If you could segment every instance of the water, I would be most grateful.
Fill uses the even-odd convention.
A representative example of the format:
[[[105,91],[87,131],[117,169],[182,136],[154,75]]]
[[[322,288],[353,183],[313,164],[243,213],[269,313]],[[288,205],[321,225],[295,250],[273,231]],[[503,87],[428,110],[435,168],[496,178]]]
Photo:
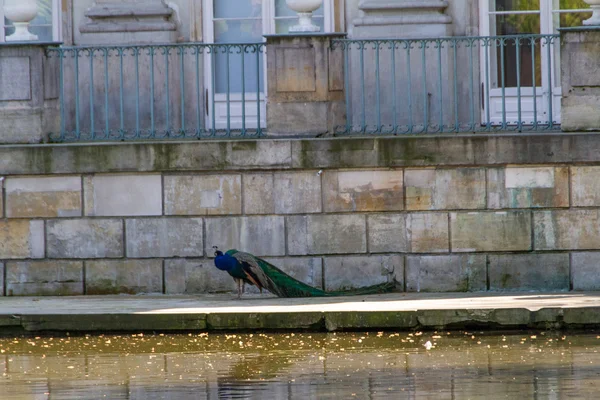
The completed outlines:
[[[0,339],[0,399],[146,399],[370,399],[542,399],[597,398],[600,387],[600,337],[595,334],[532,332],[506,335],[485,335],[479,332],[438,332],[414,333],[370,332],[372,333],[316,334],[140,335],[67,337],[25,337]]]

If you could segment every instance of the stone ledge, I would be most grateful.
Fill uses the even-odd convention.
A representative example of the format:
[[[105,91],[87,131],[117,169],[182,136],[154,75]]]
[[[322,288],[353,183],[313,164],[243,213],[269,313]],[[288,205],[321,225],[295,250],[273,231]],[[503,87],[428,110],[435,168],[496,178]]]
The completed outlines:
[[[500,294],[394,294],[367,296],[324,298],[284,299],[256,295],[240,301],[229,295],[209,296],[90,296],[71,298],[3,298],[3,310],[0,316],[0,334],[47,332],[110,332],[187,331],[299,330],[318,331],[369,330],[393,329],[398,330],[446,330],[475,328],[480,330],[565,329],[600,328],[600,293],[589,292],[571,293],[560,292],[536,294],[528,293]]]
[[[365,137],[347,137],[311,139],[278,139],[171,142],[98,143],[28,145],[0,145],[0,175],[20,175],[128,172],[212,171],[337,168],[351,168],[437,166],[461,166],[519,164],[545,164],[600,161],[600,135],[592,133],[555,134],[504,134],[500,135],[484,134],[440,136]]]

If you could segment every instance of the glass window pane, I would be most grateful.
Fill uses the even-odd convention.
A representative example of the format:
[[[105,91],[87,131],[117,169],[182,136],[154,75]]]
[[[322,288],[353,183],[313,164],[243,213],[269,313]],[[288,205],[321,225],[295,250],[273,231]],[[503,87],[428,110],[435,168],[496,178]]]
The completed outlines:
[[[540,0],[490,0],[490,10],[495,11],[523,11],[540,10]],[[551,1],[549,0],[542,0],[545,1]]]
[[[535,85],[539,88],[542,84],[542,64],[541,39],[535,39],[532,43],[532,39],[520,39],[517,47],[517,39],[509,38],[501,42],[499,39],[492,43],[491,47],[496,49],[492,66],[496,68],[492,84],[493,88],[501,88],[503,75],[504,75],[504,87],[508,88],[521,86],[522,87],[532,87],[534,84],[534,74],[535,76]]]
[[[297,14],[288,7],[285,0],[275,0],[275,17],[296,16]],[[321,7],[314,12],[313,15],[318,16],[324,16],[324,7],[322,4]]]
[[[234,47],[229,49],[229,66],[227,62],[227,54],[222,51],[217,51],[215,62],[215,75],[216,85],[215,92],[222,94],[227,93],[228,86],[227,77],[227,69],[229,69],[229,93],[242,93],[242,78],[245,83],[245,92],[256,96],[257,86],[257,54],[249,49],[243,53],[239,52],[240,48]],[[260,91],[264,92],[263,57],[263,53],[258,53],[260,60],[258,73],[260,74]],[[248,97],[247,101],[254,101],[256,97]],[[242,70],[242,55],[244,58],[244,70]]]
[[[277,19],[275,24],[276,26],[276,34],[284,34],[289,33],[289,28],[293,26],[298,24],[298,18],[286,18],[284,19]],[[324,32],[324,17],[313,17],[313,23],[321,27],[321,32]]]
[[[262,22],[259,18],[258,20],[239,20],[227,21],[223,20],[215,21],[214,25],[215,33],[215,43],[238,43],[259,42],[263,42]]]
[[[53,16],[53,7],[52,0],[38,0],[38,16],[30,23],[33,25],[52,25],[53,21],[52,14]]]
[[[216,0],[214,3],[214,18],[261,18],[262,14],[262,4],[263,0]]]
[[[540,34],[541,32],[540,18],[539,14],[510,14],[506,15],[493,15],[492,18],[495,22],[495,31],[491,33],[499,36],[504,35],[527,34]]]
[[[589,5],[583,0],[560,0],[559,3],[559,10],[580,9],[588,9]]]

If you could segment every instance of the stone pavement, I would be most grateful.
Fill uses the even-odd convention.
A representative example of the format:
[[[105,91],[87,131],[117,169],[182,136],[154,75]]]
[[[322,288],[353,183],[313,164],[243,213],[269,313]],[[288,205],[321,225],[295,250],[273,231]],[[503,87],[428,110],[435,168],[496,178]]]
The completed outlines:
[[[282,299],[269,296],[247,295],[240,301],[229,295],[177,296],[92,296],[68,297],[5,297],[0,299],[0,334],[32,332],[83,332],[202,331],[269,330],[309,330],[318,331],[394,329],[399,330],[476,328],[480,330],[591,328],[600,327],[600,292],[563,292],[559,293],[398,293],[382,295],[328,298]]]

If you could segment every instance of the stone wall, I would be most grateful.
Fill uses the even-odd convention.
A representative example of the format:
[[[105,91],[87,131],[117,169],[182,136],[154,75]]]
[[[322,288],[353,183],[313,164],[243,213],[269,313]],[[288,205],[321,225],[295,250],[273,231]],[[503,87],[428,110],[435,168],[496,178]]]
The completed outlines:
[[[127,293],[196,293],[233,291],[233,279],[212,267],[212,246],[245,250],[269,260],[305,282],[330,290],[374,284],[394,277],[404,291],[600,290],[600,150],[600,135],[572,135],[525,135],[238,141],[75,145],[0,146],[0,178],[4,178],[0,209],[0,293],[7,295],[51,295]]]

